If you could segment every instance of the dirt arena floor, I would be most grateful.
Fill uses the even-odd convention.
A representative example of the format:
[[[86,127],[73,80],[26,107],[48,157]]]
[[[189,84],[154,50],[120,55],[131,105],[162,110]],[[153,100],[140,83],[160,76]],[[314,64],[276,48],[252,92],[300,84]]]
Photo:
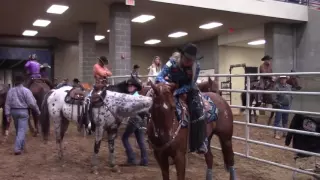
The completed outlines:
[[[69,126],[71,127],[68,131],[64,142],[65,152],[64,160],[59,161],[57,157],[57,151],[54,139],[54,134],[51,132],[50,141],[47,145],[43,144],[41,137],[31,137],[29,134],[26,142],[27,152],[20,156],[13,156],[14,130],[12,126],[10,136],[6,143],[0,145],[0,180],[7,180],[98,180],[102,179],[117,180],[143,180],[148,179],[161,180],[161,173],[152,155],[151,151],[149,151],[150,162],[148,167],[125,167],[119,166],[121,173],[112,172],[107,165],[107,142],[103,142],[99,156],[100,158],[99,175],[95,175],[91,173],[91,158],[93,150],[93,137],[89,136],[85,138],[77,132],[75,126]],[[292,172],[287,170],[237,156],[235,156],[236,169],[238,180],[288,180],[292,179]],[[273,148],[250,144],[250,155],[272,161],[294,166],[293,153]],[[192,180],[205,179],[205,173],[206,167],[203,157],[193,154],[189,154],[188,159],[187,174],[188,180]],[[273,131],[265,129],[251,128],[250,133],[252,139],[283,145],[285,139],[279,140],[273,139]],[[229,179],[228,173],[224,170],[224,166],[222,161],[221,152],[217,150],[213,150],[214,154],[214,176],[216,180],[225,180]],[[126,159],[123,146],[118,137],[116,144],[116,162],[120,165],[124,163]],[[234,150],[236,152],[245,153],[245,143],[237,140],[233,140]],[[234,134],[236,136],[244,137],[244,126],[239,125],[235,125]],[[174,166],[171,166],[171,179],[176,179]],[[312,179],[308,176],[299,175],[298,179],[303,180]],[[261,124],[266,124],[266,118],[262,116],[259,120]],[[235,120],[244,120],[243,116],[236,116]],[[135,148],[138,148],[133,139],[131,141]],[[216,138],[213,145],[219,146]],[[135,150],[139,153],[138,149]]]

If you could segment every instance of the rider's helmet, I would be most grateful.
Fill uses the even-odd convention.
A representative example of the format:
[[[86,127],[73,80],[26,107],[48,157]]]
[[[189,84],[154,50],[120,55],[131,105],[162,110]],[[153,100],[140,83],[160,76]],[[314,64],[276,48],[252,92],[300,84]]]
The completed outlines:
[[[29,55],[29,60],[37,60],[37,55],[36,54],[33,54]]]

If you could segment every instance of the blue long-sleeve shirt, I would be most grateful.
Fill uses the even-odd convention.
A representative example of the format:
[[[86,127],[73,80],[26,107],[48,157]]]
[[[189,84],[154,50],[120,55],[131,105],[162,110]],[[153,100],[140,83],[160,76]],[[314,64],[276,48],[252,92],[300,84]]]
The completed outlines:
[[[12,88],[8,91],[5,104],[5,114],[6,116],[10,116],[11,114],[11,109],[24,109],[31,108],[39,114],[40,114],[39,107],[38,107],[35,99],[31,91],[23,86],[24,85],[19,85],[17,86]]]
[[[180,87],[175,91],[174,95],[178,95],[183,94],[189,92],[192,88],[196,86],[196,82],[198,78],[200,71],[200,66],[198,62],[196,62],[196,69],[193,81],[192,80],[192,69],[191,67],[186,69],[179,67],[179,66],[175,60],[176,59],[170,59],[164,66],[162,70],[158,75],[156,78],[156,82],[161,82],[166,83],[165,77],[168,77],[172,82],[177,84]]]

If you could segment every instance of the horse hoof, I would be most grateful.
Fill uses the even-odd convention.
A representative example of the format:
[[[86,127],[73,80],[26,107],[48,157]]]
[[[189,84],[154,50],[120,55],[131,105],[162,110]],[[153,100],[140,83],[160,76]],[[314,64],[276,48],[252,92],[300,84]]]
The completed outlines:
[[[93,170],[92,173],[96,175],[100,174],[99,173],[97,170]]]

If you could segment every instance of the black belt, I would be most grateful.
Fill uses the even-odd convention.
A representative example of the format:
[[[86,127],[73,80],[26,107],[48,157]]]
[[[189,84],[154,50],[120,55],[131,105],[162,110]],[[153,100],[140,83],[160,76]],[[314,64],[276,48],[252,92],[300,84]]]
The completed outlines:
[[[30,108],[10,108],[13,109],[17,109],[24,110],[22,109],[28,110]]]

